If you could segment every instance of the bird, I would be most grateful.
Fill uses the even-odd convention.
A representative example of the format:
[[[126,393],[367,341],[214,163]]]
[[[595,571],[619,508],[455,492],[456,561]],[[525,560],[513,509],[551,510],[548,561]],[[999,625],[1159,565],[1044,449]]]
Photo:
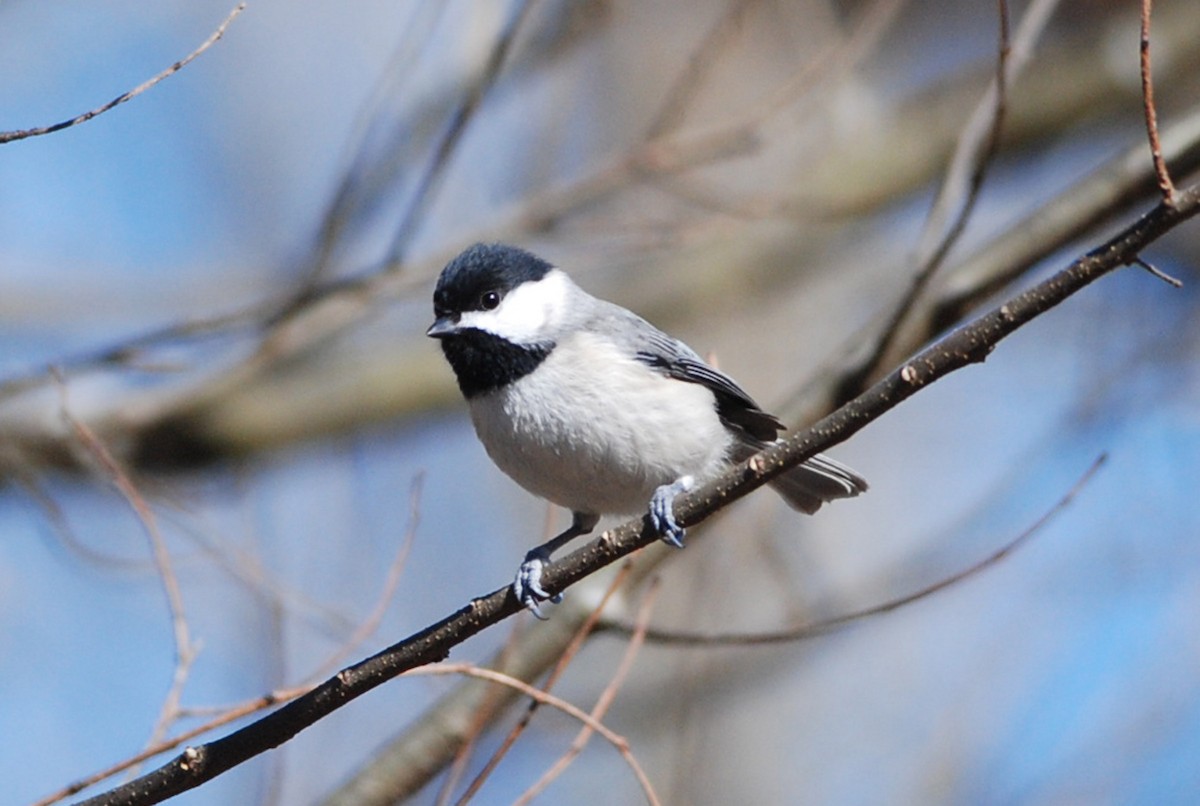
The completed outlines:
[[[440,274],[433,295],[434,320],[426,335],[438,340],[468,406],[475,432],[492,461],[525,490],[572,512],[571,526],[526,554],[511,585],[516,601],[542,619],[539,602],[562,600],[543,589],[541,576],[553,553],[577,537],[590,533],[603,515],[634,515],[646,511],[663,542],[682,549],[685,532],[673,514],[674,499],[775,442],[785,425],[760,407],[733,379],[704,361],[696,352],[626,308],[588,294],[561,269],[523,248],[501,243],[474,243],[448,262]],[[792,508],[812,515],[827,501],[855,496],[868,490],[867,480],[845,465],[819,453],[769,483]]]

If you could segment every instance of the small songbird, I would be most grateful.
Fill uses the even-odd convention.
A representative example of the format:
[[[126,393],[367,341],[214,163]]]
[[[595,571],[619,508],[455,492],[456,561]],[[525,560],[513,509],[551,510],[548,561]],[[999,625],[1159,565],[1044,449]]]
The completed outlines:
[[[684,532],[673,515],[674,498],[773,443],[784,425],[762,409],[732,379],[705,363],[693,350],[624,308],[587,294],[561,270],[523,249],[503,244],[475,244],[454,258],[442,271],[434,295],[435,320],[426,335],[438,339],[468,405],[476,433],[495,464],[528,491],[572,511],[572,526],[526,554],[512,587],[516,598],[540,617],[538,603],[551,598],[539,581],[552,553],[576,537],[591,532],[602,515],[630,515],[647,510],[663,541],[681,548]],[[865,492],[868,483],[852,469],[819,454],[770,483],[793,508],[812,514],[825,502]]]

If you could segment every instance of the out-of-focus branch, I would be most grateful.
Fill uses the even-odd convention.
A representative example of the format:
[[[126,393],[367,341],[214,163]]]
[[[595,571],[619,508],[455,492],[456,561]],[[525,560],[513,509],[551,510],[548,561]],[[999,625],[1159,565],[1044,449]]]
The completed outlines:
[[[588,714],[569,702],[530,685],[519,679],[488,669],[468,664],[437,664],[410,671],[412,676],[459,674],[473,677],[509,687],[543,705],[549,705],[577,719],[592,731],[600,734],[619,751],[630,766],[651,804],[657,804],[658,800],[643,769],[630,750],[626,740],[603,725],[595,714]]]
[[[905,295],[895,307],[888,322],[879,333],[870,355],[858,368],[859,378],[848,376],[847,383],[851,384],[875,373],[901,327],[963,233],[979,198],[988,170],[998,151],[1007,105],[1007,89],[1030,59],[1034,46],[1058,5],[1058,0],[1039,0],[1031,5],[1023,18],[1014,43],[1010,44],[1007,2],[999,2],[999,36],[996,74],[961,133],[948,169],[917,244],[914,262],[917,270]]]
[[[891,341],[890,350],[878,361],[880,367],[892,366],[962,320],[969,312],[1055,252],[1098,228],[1131,205],[1158,195],[1154,168],[1146,161],[1144,144],[1133,147],[1075,183],[989,241],[930,286],[922,302],[916,305]],[[863,376],[861,368],[869,356],[842,356],[834,358],[816,379],[807,383],[796,404],[788,407],[787,415],[800,422],[813,422],[878,380],[883,370]],[[1164,157],[1181,176],[1200,170],[1200,107],[1162,132]]]
[[[395,271],[407,257],[408,247],[432,201],[450,158],[475,113],[490,90],[494,87],[514,42],[533,4],[530,0],[521,0],[495,41],[480,75],[468,85],[454,111],[446,130],[435,146],[429,162],[419,181],[413,200],[402,218],[386,259],[386,264]]]
[[[984,558],[965,568],[911,593],[855,611],[770,632],[700,633],[658,629],[651,627],[645,630],[646,639],[654,644],[685,647],[724,646],[757,646],[801,641],[834,632],[849,625],[896,610],[945,590],[975,576],[1008,557],[1028,542],[1052,520],[1072,503],[1107,461],[1107,454],[1100,454],[1071,487],[1055,504],[1023,531]],[[613,621],[601,624],[604,630],[630,635],[635,634],[639,625]]]
[[[636,617],[630,641],[623,658],[611,680],[602,692],[590,714],[597,721],[602,720],[615,699],[617,692],[631,670],[634,660],[644,643],[646,631],[654,602],[660,589],[657,576],[644,596]],[[527,806],[567,769],[583,750],[594,732],[590,725],[583,725],[567,752],[557,761],[515,802],[515,806]],[[645,787],[648,800],[655,806],[660,803],[646,780]],[[457,806],[466,806],[465,798]]]
[[[603,596],[574,635],[557,660],[542,686],[543,690],[550,691],[557,683],[592,633],[609,603],[615,595],[629,579],[635,557],[630,557],[622,565],[620,570],[608,585]],[[464,804],[472,799],[511,748],[528,727],[539,705],[538,701],[531,701],[524,714],[515,724],[457,800],[457,804]],[[413,792],[412,788],[401,791],[393,790],[396,801]],[[360,800],[349,800],[346,805],[369,806]],[[509,651],[517,647],[505,647]]]
[[[59,378],[61,416],[76,437],[89,458],[103,475],[109,479],[125,499],[143,526],[162,588],[171,622],[175,659],[172,681],[147,745],[153,746],[159,743],[173,720],[177,718],[182,694],[198,652],[198,648],[191,638],[191,630],[186,614],[182,592],[166,542],[159,528],[156,516],[136,485],[109,450],[87,425],[77,419],[71,412],[65,381]]]
[[[682,525],[693,525],[793,468],[816,453],[846,439],[928,385],[970,364],[982,362],[1003,339],[1106,274],[1137,261],[1142,249],[1200,211],[1199,184],[1179,193],[1175,206],[1159,205],[1115,236],[1059,272],[953,332],[912,358],[853,400],[820,421],[734,467],[709,484],[676,500],[675,516]],[[478,599],[422,631],[341,672],[306,695],[220,740],[190,748],[153,772],[88,801],[91,806],[154,803],[197,786],[259,754],[277,746],[355,698],[410,669],[446,658],[451,648],[521,610],[507,586]],[[558,592],[640,548],[656,543],[659,537],[647,517],[615,528],[547,567],[542,583],[550,593]]]

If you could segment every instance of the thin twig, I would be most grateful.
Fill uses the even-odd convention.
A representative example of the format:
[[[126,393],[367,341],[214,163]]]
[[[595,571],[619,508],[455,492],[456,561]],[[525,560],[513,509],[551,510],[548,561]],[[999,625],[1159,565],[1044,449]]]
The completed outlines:
[[[827,89],[835,84],[839,75],[850,75],[855,65],[876,51],[879,41],[898,17],[908,0],[875,0],[857,11],[855,19],[849,21],[849,31],[824,46],[781,84],[782,88],[739,120],[722,122],[717,129],[706,132],[673,131],[674,127],[663,124],[651,128],[646,139],[629,157],[640,179],[654,182],[657,187],[694,207],[729,216],[750,220],[812,218],[815,207],[811,199],[797,199],[793,190],[781,197],[760,193],[747,201],[732,200],[727,186],[710,186],[698,177],[685,171],[756,146],[762,129],[774,115],[797,102],[807,91],[817,88]],[[667,102],[678,107],[689,100],[693,89],[686,74],[674,86]],[[709,44],[707,38],[693,58],[694,62]],[[698,224],[698,230],[711,229],[711,220]],[[732,9],[730,15],[733,20],[743,9]],[[666,106],[658,117],[666,122]],[[710,38],[721,32],[719,26],[710,34]],[[689,63],[688,72],[695,72],[696,65]]]
[[[548,692],[552,689],[599,622],[610,600],[620,588],[631,571],[631,562],[627,560],[610,583],[600,601],[575,633],[542,686],[542,690]],[[530,723],[539,706],[538,701],[532,700],[524,713],[457,801],[455,806],[465,806],[475,795]]]
[[[1150,27],[1152,0],[1142,0],[1141,7],[1140,52],[1140,71],[1144,113],[1152,159],[1158,184],[1164,204],[1171,205],[1175,203],[1177,192],[1164,159],[1158,130],[1156,106],[1154,101],[1150,51]]]
[[[190,706],[177,706],[174,710],[176,718],[213,716],[208,721],[168,739],[159,739],[131,757],[79,780],[37,802],[34,806],[47,806],[81,791],[117,774],[136,767],[147,760],[177,747],[183,743],[256,712],[287,702],[312,690],[315,686],[310,682],[284,689],[280,689],[242,703],[206,707]],[[344,645],[307,678],[320,678],[320,669],[328,668],[374,632],[394,593],[406,559],[410,551],[420,519],[420,501],[423,473],[414,477],[411,488],[409,524],[396,557],[392,564],[376,605]]]
[[[870,353],[853,372],[846,373],[836,400],[840,402],[856,395],[883,363],[923,294],[964,232],[978,201],[989,169],[999,149],[1007,107],[1007,91],[1029,60],[1036,42],[1048,23],[1060,0],[1034,0],[1022,18],[1015,40],[1010,44],[1009,10],[1006,0],[998,0],[998,39],[996,69],[991,83],[961,132],[950,164],[919,239],[913,261],[917,269],[904,296],[895,306]]]
[[[465,774],[470,754],[474,749],[479,736],[503,708],[498,697],[489,697],[471,712],[472,723],[456,751],[438,794],[435,806],[449,806],[452,795]],[[482,771],[474,777],[463,794],[455,803],[465,803],[475,794],[528,722],[530,713],[538,708],[536,701],[530,701],[526,713],[484,765]],[[526,622],[518,620],[491,668],[506,670],[514,652],[519,652],[522,643],[520,629]],[[543,527],[538,543],[543,543],[555,535],[556,508],[547,502],[544,511]],[[395,800],[403,800],[403,794],[397,791]],[[543,684],[543,690],[549,691],[553,684]],[[561,665],[563,657],[560,653],[556,663]],[[531,682],[535,676],[523,676]]]
[[[910,594],[856,611],[782,630],[753,633],[692,633],[651,628],[645,631],[647,641],[660,645],[683,647],[742,646],[768,645],[794,642],[825,635],[862,620],[896,610],[929,597],[978,574],[1006,558],[1027,542],[1056,516],[1069,506],[1107,461],[1107,454],[1103,453],[1098,456],[1065,494],[1048,510],[1022,532],[988,556],[964,569]],[[638,626],[615,622],[604,627],[619,633],[634,634]]]
[[[60,396],[60,414],[89,454],[114,484],[138,517],[148,539],[152,555],[163,589],[172,625],[175,660],[172,682],[147,746],[158,744],[177,715],[182,693],[197,653],[191,639],[181,591],[165,541],[159,531],[155,515],[135,485],[106,447],[90,428],[72,415],[68,404],[66,383],[61,374],[56,374]]]
[[[611,730],[596,718],[569,702],[539,689],[523,681],[497,671],[463,663],[440,663],[404,671],[403,677],[455,674],[475,677],[508,686],[543,704],[551,706],[576,719],[608,741],[622,756],[647,794],[648,801],[653,798],[653,791],[644,770],[633,755],[625,738]]]
[[[357,111],[345,151],[350,155],[320,219],[312,255],[298,273],[298,293],[307,296],[314,293],[329,272],[334,251],[349,225],[355,207],[362,209],[379,203],[378,190],[383,187],[395,186],[398,148],[386,149],[389,156],[386,169],[380,166],[378,158],[368,149],[369,137],[382,117],[381,108],[387,103],[412,96],[412,77],[419,74],[417,67],[423,54],[439,42],[433,33],[448,7],[446,3],[415,3],[413,17],[407,20],[404,33],[397,49],[389,58],[363,106]]]
[[[102,781],[135,767],[156,756],[173,749],[199,736],[255,713],[291,700],[312,691],[313,685],[275,691],[234,706],[222,706],[214,709],[180,708],[180,716],[191,716],[206,712],[220,714],[209,721],[147,748],[128,758],[76,781],[37,801],[31,806],[48,806],[80,792]]]
[[[861,360],[855,351],[840,351],[815,376],[790,396],[789,419],[800,422],[813,422],[835,409],[850,385],[877,382],[886,368],[921,349],[1066,245],[1088,237],[1110,223],[1115,215],[1145,201],[1160,199],[1152,166],[1145,159],[1145,144],[1141,143],[1112,158],[1023,216],[961,261],[951,272],[943,273],[936,292],[926,294],[874,374],[855,382],[850,377],[860,377]],[[1190,173],[1200,168],[1200,105],[1162,132],[1165,154],[1179,172]]]
[[[207,50],[220,39],[234,19],[245,10],[246,5],[244,1],[234,8],[212,34],[197,48],[188,55],[137,87],[118,96],[104,105],[65,121],[46,126],[14,131],[0,132],[0,144],[11,142],[55,132],[86,122],[141,94],[180,70]]]
[[[755,0],[731,0],[724,12],[700,39],[699,43],[693,48],[683,68],[675,78],[668,90],[644,136],[647,141],[658,139],[679,127],[720,57],[731,44],[742,23],[742,18]]]
[[[1181,280],[1162,271],[1139,256],[1134,261],[1137,265],[1144,269],[1157,278],[1165,282],[1175,288],[1182,288],[1184,284]]]
[[[644,643],[650,616],[660,589],[659,578],[654,577],[638,611],[631,639],[612,679],[602,692],[591,712],[591,716],[598,721],[603,719],[632,667],[635,658]],[[590,726],[585,725],[580,730],[567,751],[515,802],[516,806],[526,806],[564,772],[582,752],[594,732]],[[656,805],[659,801],[648,780],[643,782],[643,788],[649,802]]]
[[[34,476],[20,467],[6,467],[5,472],[9,474],[9,480],[23,489],[41,511],[42,515],[50,525],[51,532],[56,535],[65,549],[76,554],[84,561],[107,569],[127,571],[142,571],[151,566],[146,561],[125,558],[102,553],[82,542],[75,534],[64,512],[52,496],[45,490]]]
[[[437,190],[458,144],[467,130],[474,115],[498,79],[518,33],[526,20],[533,5],[532,0],[520,0],[493,45],[480,75],[470,81],[451,116],[449,124],[432,150],[428,164],[418,181],[410,203],[400,221],[388,253],[387,262],[394,271],[404,264],[410,242],[417,232],[425,214],[432,204]]]

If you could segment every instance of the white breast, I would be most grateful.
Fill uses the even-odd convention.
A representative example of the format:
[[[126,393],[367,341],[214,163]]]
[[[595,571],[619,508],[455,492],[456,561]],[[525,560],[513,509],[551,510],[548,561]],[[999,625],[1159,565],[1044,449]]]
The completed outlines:
[[[733,439],[717,417],[712,393],[701,385],[670,379],[587,334],[577,334],[562,342],[535,372],[500,390],[471,399],[470,411],[477,433],[494,463],[527,490],[571,510],[599,514],[633,514],[644,510],[655,488],[689,474],[702,481],[723,468]]]

